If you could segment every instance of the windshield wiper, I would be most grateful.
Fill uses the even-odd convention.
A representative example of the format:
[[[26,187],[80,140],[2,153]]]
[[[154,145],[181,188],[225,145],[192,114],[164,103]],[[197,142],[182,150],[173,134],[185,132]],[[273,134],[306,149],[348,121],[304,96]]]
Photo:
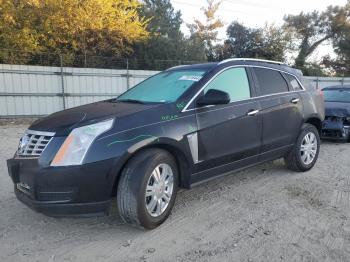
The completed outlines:
[[[145,102],[139,100],[133,99],[124,99],[118,100],[118,99],[115,101],[119,102],[134,103],[141,104],[145,104]]]

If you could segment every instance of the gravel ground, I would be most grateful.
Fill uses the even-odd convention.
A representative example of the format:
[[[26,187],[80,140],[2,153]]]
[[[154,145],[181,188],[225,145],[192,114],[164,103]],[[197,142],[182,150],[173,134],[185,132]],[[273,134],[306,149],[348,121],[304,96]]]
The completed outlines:
[[[173,261],[350,261],[350,144],[323,143],[319,160],[314,169],[307,173],[294,173],[286,170],[283,161],[279,160],[211,181],[187,191],[180,192],[171,216],[162,226],[152,231],[143,231],[129,227],[121,222],[114,206],[110,216],[97,218],[55,219],[36,213],[17,201],[13,193],[12,183],[8,175],[5,160],[11,157],[17,146],[18,140],[27,126],[16,124],[0,125],[0,261]]]

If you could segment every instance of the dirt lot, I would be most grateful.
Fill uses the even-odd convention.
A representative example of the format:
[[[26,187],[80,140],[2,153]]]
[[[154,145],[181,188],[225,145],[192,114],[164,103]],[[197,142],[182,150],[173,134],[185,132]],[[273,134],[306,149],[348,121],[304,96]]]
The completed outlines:
[[[119,218],[114,206],[111,216],[96,218],[54,219],[34,212],[16,200],[5,162],[15,151],[19,138],[27,126],[14,124],[0,126],[0,261],[175,261],[350,261],[350,145],[342,144],[323,143],[319,160],[314,170],[303,174],[290,172],[285,169],[281,160],[208,182],[189,191],[180,192],[172,214],[164,225],[154,231],[141,231],[123,224]]]

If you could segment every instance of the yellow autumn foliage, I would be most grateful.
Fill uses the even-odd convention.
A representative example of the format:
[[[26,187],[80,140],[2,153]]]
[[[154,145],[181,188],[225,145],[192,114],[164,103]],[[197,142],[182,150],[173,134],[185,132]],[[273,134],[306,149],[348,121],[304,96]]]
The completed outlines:
[[[147,39],[149,35],[146,29],[148,21],[139,16],[137,10],[140,6],[139,0],[0,0],[0,48],[18,49],[32,52],[41,51],[68,53],[92,54],[109,53],[120,55],[124,54],[130,51],[130,47],[133,43]]]

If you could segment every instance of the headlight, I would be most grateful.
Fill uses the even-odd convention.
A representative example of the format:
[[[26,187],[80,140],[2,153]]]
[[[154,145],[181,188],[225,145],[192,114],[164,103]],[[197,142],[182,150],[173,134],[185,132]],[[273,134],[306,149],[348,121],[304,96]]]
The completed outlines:
[[[109,120],[101,122],[94,124],[81,127],[74,129],[69,135],[61,146],[59,150],[56,154],[50,166],[61,166],[78,165],[82,164],[84,158],[89,148],[96,137],[103,133],[107,131],[112,127],[114,119]]]

